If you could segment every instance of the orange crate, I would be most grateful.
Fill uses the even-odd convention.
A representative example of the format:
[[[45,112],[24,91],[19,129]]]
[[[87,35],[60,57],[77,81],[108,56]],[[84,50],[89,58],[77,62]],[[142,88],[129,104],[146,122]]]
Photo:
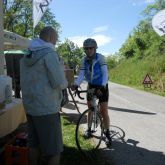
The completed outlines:
[[[25,146],[21,146],[15,145],[16,141],[17,140],[18,140],[16,136],[11,142],[5,145],[5,165],[16,165],[14,164],[21,165],[28,165],[28,148]],[[23,140],[25,140],[24,138]]]

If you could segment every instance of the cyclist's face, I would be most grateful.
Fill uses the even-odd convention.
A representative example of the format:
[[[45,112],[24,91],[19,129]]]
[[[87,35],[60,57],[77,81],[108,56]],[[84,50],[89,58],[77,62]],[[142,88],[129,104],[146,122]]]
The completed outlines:
[[[88,57],[92,57],[95,53],[95,48],[93,47],[85,47],[84,50],[86,54]]]

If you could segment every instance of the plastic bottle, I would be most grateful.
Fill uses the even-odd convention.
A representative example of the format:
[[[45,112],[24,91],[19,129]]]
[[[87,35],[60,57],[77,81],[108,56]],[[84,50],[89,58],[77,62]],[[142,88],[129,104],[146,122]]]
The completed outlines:
[[[11,103],[12,101],[12,90],[10,85],[6,85],[5,88],[5,102],[7,103]]]

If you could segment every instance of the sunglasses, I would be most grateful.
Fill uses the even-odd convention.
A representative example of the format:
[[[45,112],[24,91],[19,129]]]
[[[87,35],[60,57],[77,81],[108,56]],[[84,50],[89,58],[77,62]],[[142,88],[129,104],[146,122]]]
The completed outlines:
[[[84,49],[85,51],[93,49],[95,47],[85,47]]]

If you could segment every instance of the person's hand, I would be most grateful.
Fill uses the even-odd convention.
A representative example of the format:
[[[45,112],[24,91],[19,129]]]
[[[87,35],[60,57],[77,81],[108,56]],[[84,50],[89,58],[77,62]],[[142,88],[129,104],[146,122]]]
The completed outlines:
[[[74,85],[71,86],[71,90],[74,91],[78,89],[78,86],[74,84]]]

